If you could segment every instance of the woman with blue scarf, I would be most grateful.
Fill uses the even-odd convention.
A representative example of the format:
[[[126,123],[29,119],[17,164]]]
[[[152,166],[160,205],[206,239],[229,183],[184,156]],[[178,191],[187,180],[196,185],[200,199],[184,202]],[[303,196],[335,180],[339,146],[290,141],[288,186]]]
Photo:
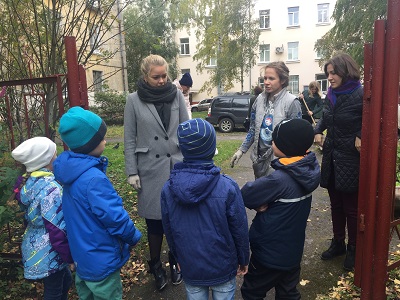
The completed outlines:
[[[333,230],[333,237],[330,247],[321,254],[321,259],[326,260],[346,254],[343,266],[345,270],[351,271],[354,267],[357,231],[358,186],[359,176],[362,119],[363,89],[360,82],[359,65],[347,54],[338,54],[325,63],[324,70],[330,84],[322,117],[315,128],[315,141],[324,148],[321,169],[321,187],[327,188],[330,199]],[[325,139],[323,139],[323,133],[327,129]],[[347,246],[345,242],[347,225]]]

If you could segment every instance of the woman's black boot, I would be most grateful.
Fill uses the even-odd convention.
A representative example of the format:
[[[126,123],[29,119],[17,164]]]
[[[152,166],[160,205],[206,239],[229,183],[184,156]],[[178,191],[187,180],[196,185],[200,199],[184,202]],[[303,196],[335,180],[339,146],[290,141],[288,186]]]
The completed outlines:
[[[324,260],[328,260],[333,258],[337,256],[340,256],[346,254],[346,245],[344,240],[340,240],[332,239],[331,245],[330,246],[328,250],[324,251],[321,255],[321,259]]]
[[[352,245],[348,245],[346,255],[343,266],[346,271],[353,271],[355,263],[355,258],[356,246]]]
[[[161,291],[166,285],[167,283],[167,279],[166,272],[162,267],[162,265],[160,259],[154,259],[150,261],[148,261],[148,263],[150,267],[150,271],[154,276],[157,289]]]
[[[179,285],[182,281],[182,275],[179,269],[176,261],[175,258],[171,252],[169,251],[168,255],[169,257],[170,271],[171,281],[173,285]]]

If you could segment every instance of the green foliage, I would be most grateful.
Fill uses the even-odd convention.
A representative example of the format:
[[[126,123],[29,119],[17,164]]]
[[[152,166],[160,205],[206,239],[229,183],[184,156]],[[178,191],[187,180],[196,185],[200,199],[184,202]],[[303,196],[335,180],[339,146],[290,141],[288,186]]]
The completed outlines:
[[[242,86],[241,90],[243,91],[244,76],[250,72],[251,68],[256,62],[257,52],[257,48],[259,41],[259,25],[257,20],[251,19],[253,4],[251,0],[224,0],[220,1],[206,0],[175,1],[172,9],[174,18],[181,23],[177,26],[189,28],[192,27],[196,29],[196,39],[199,41],[197,45],[196,54],[192,57],[198,62],[197,69],[200,73],[206,70],[209,75],[209,80],[205,82],[200,91],[206,90],[210,91],[215,87],[219,87],[227,91],[234,86],[234,82],[240,82]],[[216,67],[209,67],[211,59],[216,59]],[[190,20],[185,23],[184,20]]]
[[[321,39],[317,41],[314,48],[321,56],[320,65],[322,65],[338,51],[346,52],[353,57],[361,67],[363,64],[363,50],[364,44],[373,41],[374,20],[386,18],[386,7],[387,1],[365,0],[337,0],[335,8],[332,17],[335,23],[332,29],[327,32]]]
[[[176,60],[179,50],[173,38],[172,26],[170,20],[170,14],[169,10],[170,6],[163,1],[149,0],[137,1],[127,9],[124,15],[124,22],[127,59],[127,69],[129,86],[129,90],[133,91],[136,90],[136,84],[141,75],[140,70],[142,59],[151,54],[158,54],[165,58],[169,65],[169,74],[172,80],[177,77],[178,72],[177,69]]]
[[[122,125],[123,121],[124,109],[126,101],[126,94],[117,92],[115,91],[110,90],[102,92],[95,92],[95,106],[91,107],[91,110],[101,116],[107,125],[109,124],[111,125],[115,124]]]

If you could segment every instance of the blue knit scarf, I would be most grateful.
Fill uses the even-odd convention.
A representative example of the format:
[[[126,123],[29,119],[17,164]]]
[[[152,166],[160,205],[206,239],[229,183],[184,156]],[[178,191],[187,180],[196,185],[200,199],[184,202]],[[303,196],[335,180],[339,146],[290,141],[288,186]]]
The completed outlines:
[[[337,88],[336,89],[332,89],[331,85],[328,89],[328,91],[327,95],[333,107],[335,106],[338,94],[339,95],[345,94],[349,94],[351,93],[360,87],[361,87],[361,84],[359,80],[349,80]]]

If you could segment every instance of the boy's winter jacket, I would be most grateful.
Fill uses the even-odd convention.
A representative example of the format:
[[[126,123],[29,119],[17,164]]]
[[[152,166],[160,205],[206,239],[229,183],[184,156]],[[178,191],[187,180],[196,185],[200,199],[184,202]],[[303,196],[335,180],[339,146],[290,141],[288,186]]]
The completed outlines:
[[[123,207],[122,200],[105,174],[108,163],[107,157],[94,157],[89,155],[76,153],[69,151],[64,151],[53,163],[55,178],[60,181],[64,188],[63,201],[63,210],[69,236],[69,242],[77,273],[81,279],[89,281],[101,281],[122,267],[129,258],[129,246],[135,245],[139,240],[142,234],[135,227],[128,214]]]
[[[72,258],[70,252],[66,234],[66,228],[63,215],[62,206],[62,187],[55,181],[53,173],[43,167],[40,170],[32,172],[30,176],[21,190],[20,195],[21,204],[25,212],[25,218],[27,222],[27,227],[24,234],[21,248],[22,252],[24,267],[24,276],[28,279],[41,279],[66,267],[68,263],[72,263]]]
[[[303,252],[307,220],[311,207],[312,193],[318,186],[320,182],[320,168],[314,153],[309,152],[306,156],[276,159],[272,161],[272,167],[276,170],[268,176],[259,178],[252,182],[247,182],[241,191],[246,208],[255,209],[267,203],[268,207],[265,212],[257,213],[253,221],[249,232],[252,255],[263,265],[268,268],[284,270],[289,270],[299,266]]]
[[[227,176],[220,174],[220,169],[212,164],[204,166],[194,164],[176,163],[171,173],[170,178],[164,186],[161,195],[162,218],[165,232],[170,248],[180,265],[183,277],[186,283],[196,286],[209,286],[223,284],[236,276],[238,265],[248,265],[249,257],[248,222],[240,191],[236,183]]]

